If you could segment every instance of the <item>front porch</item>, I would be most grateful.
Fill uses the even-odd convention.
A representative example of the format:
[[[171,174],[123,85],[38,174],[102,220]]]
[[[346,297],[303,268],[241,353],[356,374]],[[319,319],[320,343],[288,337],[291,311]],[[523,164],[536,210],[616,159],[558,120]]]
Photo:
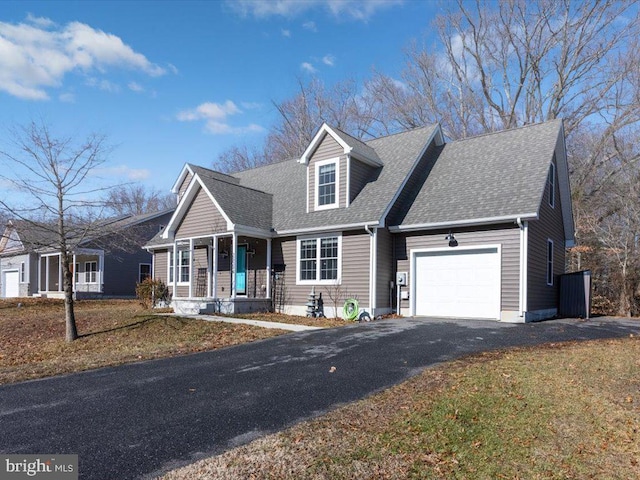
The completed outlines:
[[[271,239],[240,235],[235,233],[226,233],[175,241],[173,252],[177,254],[169,255],[168,276],[168,284],[172,297],[171,306],[177,314],[190,314],[221,313],[228,314],[267,311],[272,310],[271,293]]]
[[[103,292],[104,264],[104,254],[103,250],[87,249],[81,249],[73,254],[71,266],[74,298],[81,299],[101,297]],[[34,296],[49,298],[64,298],[64,290],[62,261],[60,253],[41,254],[38,264],[38,289]]]

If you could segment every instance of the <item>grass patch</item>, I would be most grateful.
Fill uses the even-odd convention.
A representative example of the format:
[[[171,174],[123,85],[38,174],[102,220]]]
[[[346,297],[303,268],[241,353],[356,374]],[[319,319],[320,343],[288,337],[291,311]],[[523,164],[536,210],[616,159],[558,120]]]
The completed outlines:
[[[248,326],[156,315],[155,311],[144,310],[135,300],[88,300],[75,302],[76,321],[81,338],[71,343],[65,343],[64,305],[62,300],[41,299],[0,300],[0,368],[0,384],[156,358],[166,357],[230,346],[282,334],[284,331]]]
[[[617,479],[640,478],[640,342],[636,337],[622,340],[576,343],[481,354],[430,369],[404,383],[372,397],[332,412],[327,415],[167,474],[164,479],[218,478],[341,479],[363,478],[386,479],[412,478],[427,479]]]

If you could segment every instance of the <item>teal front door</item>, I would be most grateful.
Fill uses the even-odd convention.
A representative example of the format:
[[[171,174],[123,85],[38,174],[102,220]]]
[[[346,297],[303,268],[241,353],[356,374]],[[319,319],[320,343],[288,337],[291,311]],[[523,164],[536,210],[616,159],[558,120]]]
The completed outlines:
[[[246,295],[246,259],[247,245],[239,245],[237,250],[236,273],[236,295]]]

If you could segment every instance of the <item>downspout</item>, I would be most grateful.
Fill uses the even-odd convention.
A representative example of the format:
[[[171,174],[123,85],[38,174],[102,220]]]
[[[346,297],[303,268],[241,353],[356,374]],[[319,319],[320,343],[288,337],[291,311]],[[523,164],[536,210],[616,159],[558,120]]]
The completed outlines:
[[[528,257],[528,227],[527,222],[522,221],[521,217],[517,217],[516,222],[520,229],[520,279],[519,312],[519,316],[526,321],[527,301],[528,263],[527,261]]]
[[[365,224],[365,231],[370,235],[370,264],[369,295],[369,312],[372,318],[375,317],[376,301],[377,260],[377,229],[371,230],[370,226]]]

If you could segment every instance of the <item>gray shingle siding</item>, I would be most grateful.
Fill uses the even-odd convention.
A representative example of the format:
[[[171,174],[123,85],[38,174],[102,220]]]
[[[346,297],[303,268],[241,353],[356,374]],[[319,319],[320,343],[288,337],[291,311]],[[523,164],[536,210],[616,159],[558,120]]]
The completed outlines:
[[[393,260],[393,238],[387,229],[382,228],[377,230],[377,253],[376,304],[376,309],[384,309],[391,308],[390,297],[390,283],[394,278],[395,268]]]
[[[501,245],[501,311],[517,311],[519,307],[520,248],[520,229],[515,225],[502,225],[479,230],[470,228],[458,230],[453,233],[461,246],[490,245]],[[427,233],[412,233],[397,235],[395,241],[395,253],[398,272],[407,272],[410,277],[410,250],[420,248],[443,248],[447,246],[445,238],[449,230],[440,230]],[[408,314],[409,302],[405,300],[401,303],[404,314]],[[408,278],[408,285],[405,289],[409,289],[413,279]]]
[[[176,231],[176,238],[188,238],[200,235],[204,236],[226,231],[227,227],[227,222],[203,189],[199,188],[195,198],[187,210],[181,222]]]
[[[540,206],[539,220],[529,222],[528,231],[528,275],[527,280],[528,301],[527,310],[531,312],[541,310],[557,308],[558,288],[557,276],[565,272],[565,235],[562,217],[562,206],[558,188],[557,168],[556,167],[555,192],[555,205],[553,209],[549,204],[549,189],[548,183],[545,187]],[[551,239],[554,244],[554,282],[552,286],[547,285],[547,239]]]

